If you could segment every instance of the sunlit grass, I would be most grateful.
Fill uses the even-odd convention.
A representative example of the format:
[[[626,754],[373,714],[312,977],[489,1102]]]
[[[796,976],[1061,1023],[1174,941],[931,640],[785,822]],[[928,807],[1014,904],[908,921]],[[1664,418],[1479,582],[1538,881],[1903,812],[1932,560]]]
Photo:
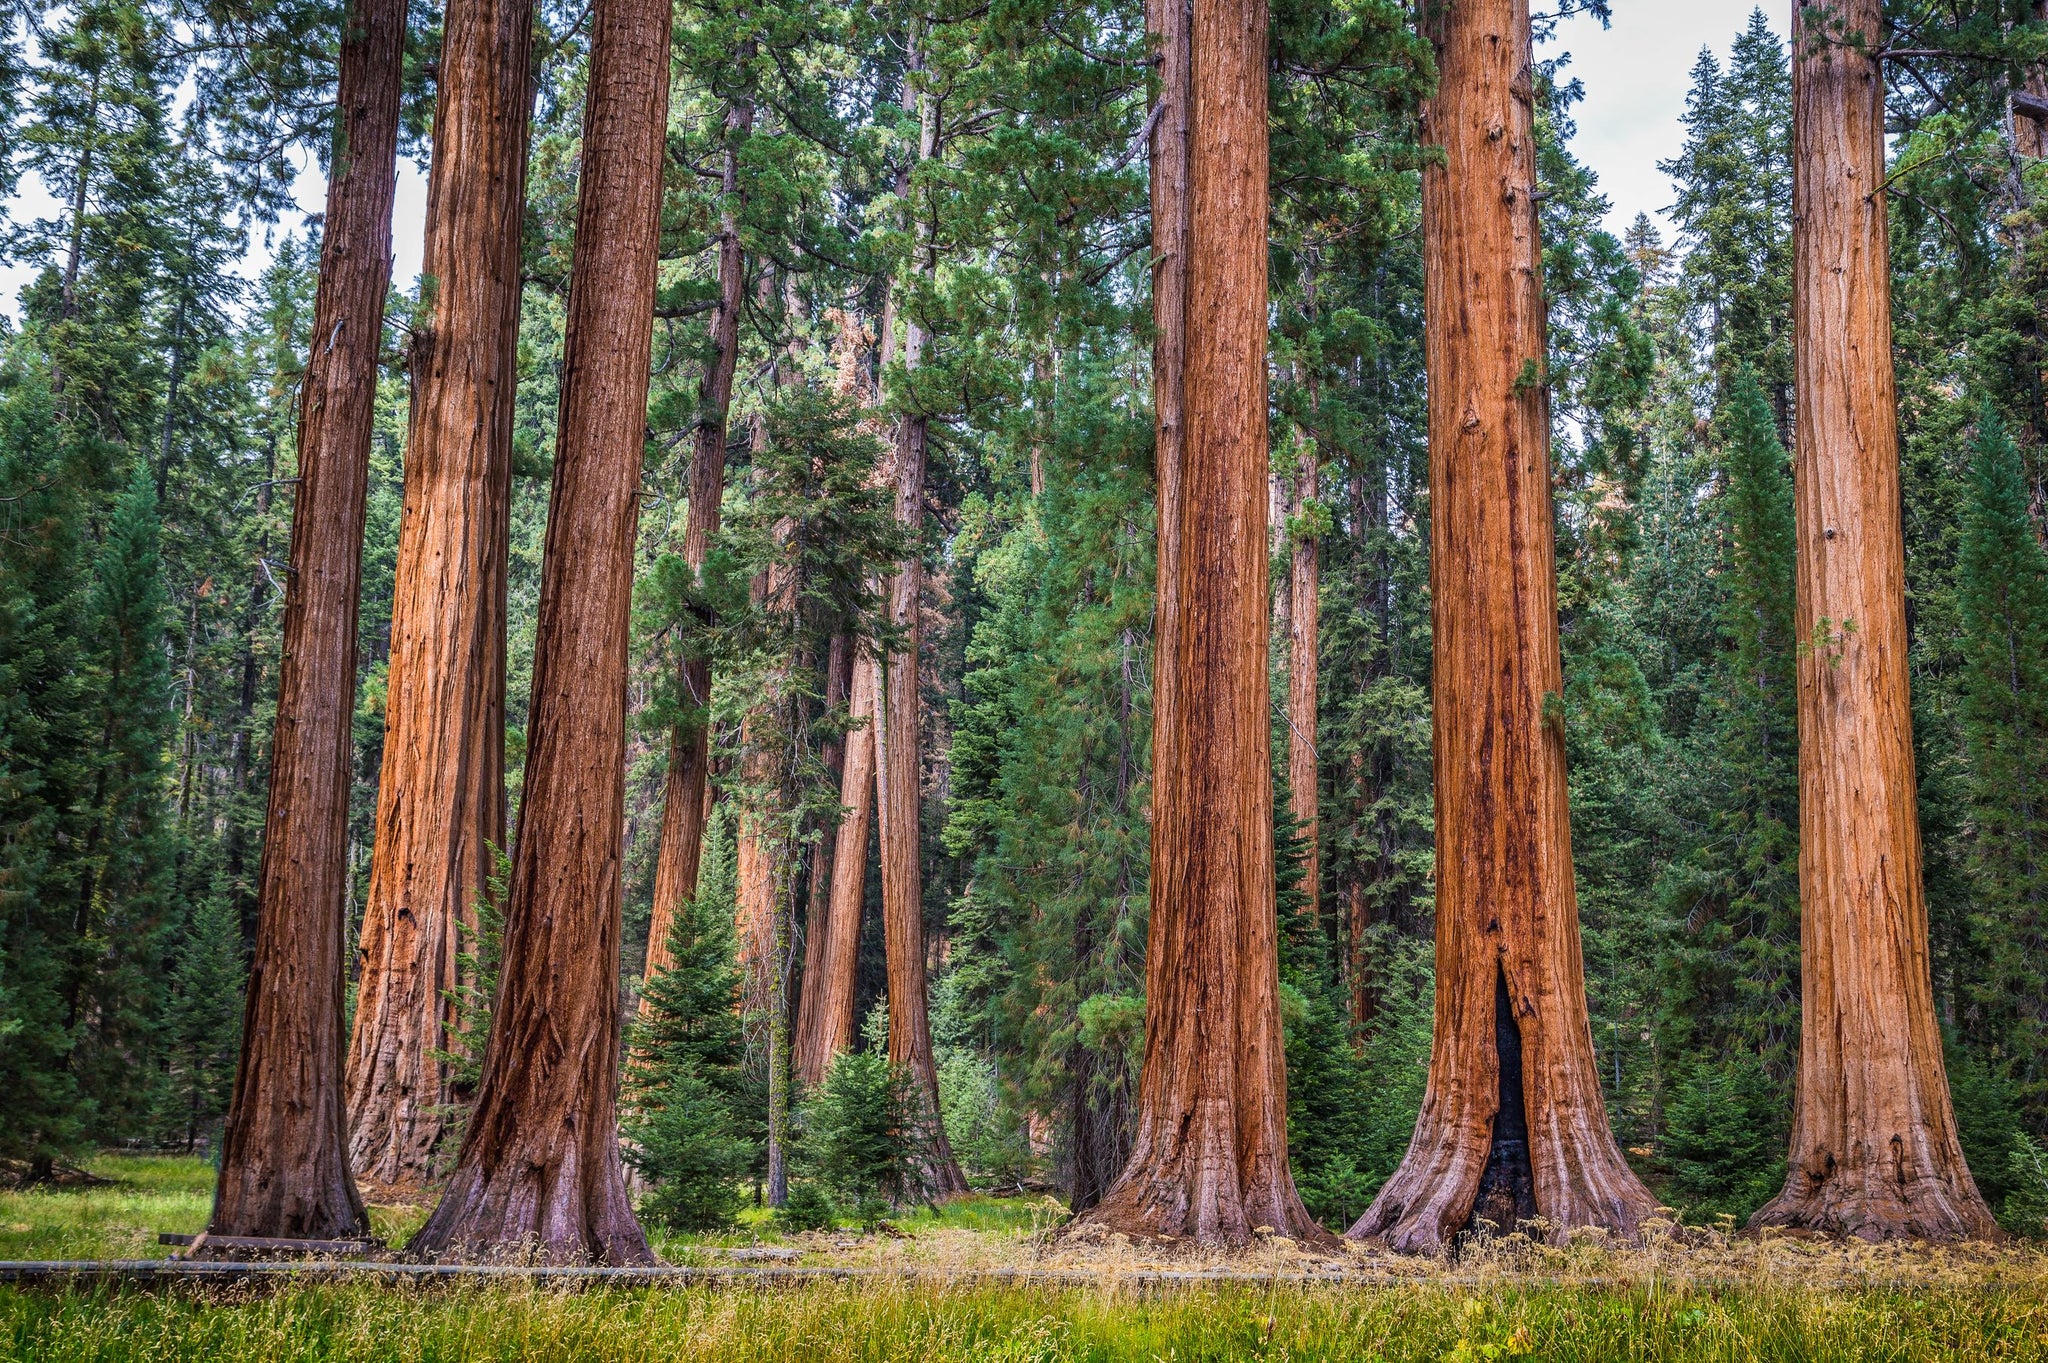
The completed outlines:
[[[58,1294],[0,1291],[0,1357],[45,1360],[382,1360],[574,1359],[605,1360],[920,1360],[924,1363],[1090,1360],[1508,1360],[1841,1360],[2027,1359],[2048,1356],[2048,1308],[2036,1294],[1968,1291],[1830,1293],[1793,1287],[1721,1294],[1641,1287],[1623,1289],[1409,1286],[1371,1289],[1289,1288],[1202,1289],[1155,1294],[941,1287],[884,1281],[787,1290],[559,1290],[523,1285],[418,1290],[362,1285],[206,1294],[187,1292]]]
[[[136,1259],[164,1257],[175,1251],[156,1242],[159,1232],[195,1234],[204,1229],[211,1209],[215,1171],[205,1160],[183,1156],[104,1153],[84,1163],[88,1172],[110,1183],[0,1192],[0,1260]],[[373,1232],[388,1243],[399,1244],[425,1220],[425,1207],[370,1207]]]
[[[2025,1247],[1947,1253],[1781,1241],[1658,1242],[1639,1249],[1590,1240],[1555,1250],[1516,1241],[1453,1265],[1354,1257],[1353,1268],[1389,1275],[1371,1285],[1134,1286],[1132,1271],[1173,1264],[1141,1246],[1071,1247],[1046,1238],[1061,1211],[1051,1199],[969,1197],[903,1215],[885,1232],[780,1236],[759,1209],[722,1236],[655,1236],[656,1251],[674,1262],[721,1262],[716,1247],[782,1244],[801,1252],[802,1264],[864,1266],[879,1276],[790,1286],[593,1287],[515,1280],[415,1287],[376,1280],[120,1290],[0,1289],[0,1360],[247,1360],[661,1360],[865,1360],[1191,1363],[1195,1360],[1704,1360],[1713,1363],[2048,1359],[2048,1261]],[[157,1257],[156,1232],[200,1230],[211,1202],[212,1170],[200,1160],[126,1155],[97,1158],[88,1166],[111,1185],[0,1194],[0,1257],[46,1259]],[[995,1284],[973,1275],[991,1266],[1086,1270],[1101,1286]],[[396,1245],[424,1218],[425,1208],[375,1208],[378,1231]],[[1258,1274],[1262,1263],[1243,1257],[1214,1264]]]

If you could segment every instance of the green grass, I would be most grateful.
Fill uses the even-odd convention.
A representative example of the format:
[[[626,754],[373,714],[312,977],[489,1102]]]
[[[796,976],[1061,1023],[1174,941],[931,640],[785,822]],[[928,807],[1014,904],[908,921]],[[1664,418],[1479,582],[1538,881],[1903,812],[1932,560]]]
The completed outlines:
[[[1803,1285],[1800,1273],[1751,1269],[1712,1287],[1670,1276],[1682,1262],[1612,1274],[1608,1286],[1545,1282],[1506,1270],[1378,1287],[1246,1286],[1161,1289],[996,1286],[894,1276],[796,1287],[579,1288],[521,1282],[404,1287],[369,1282],[116,1290],[0,1289],[0,1360],[294,1363],[298,1360],[390,1360],[412,1363],[504,1359],[697,1360],[907,1360],[974,1363],[1193,1363],[1197,1360],[1496,1360],[1915,1363],[1921,1360],[2048,1360],[2048,1292],[2035,1261],[1933,1258],[1883,1268],[1879,1286],[1850,1289]],[[211,1198],[211,1171],[199,1160],[111,1155],[90,1165],[110,1186],[0,1194],[0,1257],[39,1259],[153,1257],[155,1232],[200,1230]],[[980,1260],[1013,1261],[1055,1212],[1043,1199],[969,1198],[898,1221],[917,1247],[980,1245]],[[380,1230],[396,1242],[420,1220],[419,1210],[376,1209]],[[713,1243],[775,1238],[764,1227],[743,1227]],[[1810,1282],[1827,1281],[1843,1260],[1815,1258]],[[687,1261],[692,1239],[659,1240],[663,1253]]]
[[[0,1260],[136,1259],[164,1257],[174,1251],[157,1243],[158,1232],[195,1234],[206,1227],[214,1189],[214,1169],[203,1160],[183,1156],[104,1154],[86,1163],[87,1171],[113,1183],[0,1193]],[[401,1243],[425,1218],[424,1208],[372,1207],[372,1230],[390,1243]]]
[[[1233,1289],[1134,1295],[1102,1290],[1034,1291],[873,1283],[783,1290],[558,1290],[521,1286],[409,1290],[366,1285],[207,1294],[192,1292],[52,1294],[0,1291],[0,1357],[44,1363],[195,1360],[403,1360],[408,1363],[527,1359],[736,1361],[919,1360],[923,1363],[1097,1360],[1460,1360],[1825,1360],[1830,1363],[1951,1359],[2027,1359],[2048,1356],[2048,1309],[2037,1295],[1971,1291],[1831,1293],[1766,1289],[1726,1297],[1675,1290],[1498,1287],[1467,1291],[1426,1285],[1371,1290]]]

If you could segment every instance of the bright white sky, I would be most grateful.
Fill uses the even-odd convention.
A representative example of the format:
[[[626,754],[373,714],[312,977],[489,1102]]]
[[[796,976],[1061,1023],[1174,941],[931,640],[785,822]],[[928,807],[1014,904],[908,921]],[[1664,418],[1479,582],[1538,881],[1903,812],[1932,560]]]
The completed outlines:
[[[1576,111],[1578,134],[1573,150],[1595,172],[1614,207],[1607,224],[1618,236],[1640,211],[1658,215],[1674,198],[1671,183],[1656,169],[1658,161],[1674,158],[1683,144],[1684,128],[1680,122],[1692,67],[1702,46],[1711,46],[1725,63],[1732,43],[1758,5],[1757,0],[1612,0],[1613,22],[1605,32],[1589,18],[1566,21],[1545,53],[1563,50],[1573,55],[1569,71],[1585,84],[1586,98]],[[1761,6],[1781,38],[1789,28],[1790,0],[1771,0]],[[1533,0],[1538,9],[1548,7],[1546,0]]]
[[[1607,225],[1618,234],[1642,211],[1657,215],[1672,200],[1672,186],[1655,166],[1678,153],[1685,132],[1680,122],[1689,75],[1700,48],[1711,45],[1723,57],[1757,2],[1753,0],[1612,0],[1613,22],[1607,31],[1583,17],[1566,22],[1545,55],[1567,50],[1573,57],[1569,70],[1585,84],[1586,98],[1577,111],[1576,154],[1595,171],[1613,206]],[[410,161],[401,162],[394,226],[394,282],[409,288],[420,269],[425,201],[425,179]],[[16,222],[54,214],[57,207],[33,176],[27,176],[7,211]],[[32,275],[26,267],[0,264],[0,310],[18,317],[18,290]],[[302,209],[320,211],[325,181],[310,165],[300,176],[295,190]],[[260,231],[240,272],[253,279],[270,260],[273,247]],[[1775,0],[1765,8],[1781,35],[1789,21],[1789,0]],[[293,214],[268,234],[298,230],[301,221]],[[1533,0],[1539,9],[1551,0]]]

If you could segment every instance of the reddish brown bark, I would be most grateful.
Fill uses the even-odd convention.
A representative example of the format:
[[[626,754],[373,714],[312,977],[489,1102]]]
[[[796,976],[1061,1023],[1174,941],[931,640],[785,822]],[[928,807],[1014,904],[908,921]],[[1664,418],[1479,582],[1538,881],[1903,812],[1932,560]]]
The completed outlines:
[[[1320,903],[1319,800],[1316,741],[1319,701],[1319,552],[1317,540],[1304,523],[1318,495],[1318,456],[1312,435],[1304,442],[1288,508],[1293,525],[1290,556],[1289,685],[1287,706],[1290,804],[1303,850],[1302,889],[1307,898],[1307,911],[1314,916]]]
[[[1554,708],[1563,689],[1554,561],[1547,388],[1534,378],[1546,352],[1536,187],[1529,0],[1428,0],[1421,22],[1438,55],[1439,89],[1425,110],[1425,134],[1444,154],[1423,172],[1432,539],[1433,677],[1438,884],[1434,1047],[1424,1105],[1406,1159],[1350,1234],[1407,1251],[1436,1252],[1478,1216],[1504,1228],[1540,1214],[1556,1234],[1589,1225],[1633,1236],[1656,1203],[1626,1164],[1608,1126],[1590,1037],[1571,853],[1563,725]]]
[[[812,850],[809,890],[805,916],[805,951],[797,1012],[797,1029],[793,1045],[794,1071],[799,1084],[809,1086],[818,1081],[809,1071],[814,1065],[822,1076],[823,1033],[822,1010],[829,992],[826,962],[830,952],[832,877],[840,819],[834,819],[823,828]],[[854,640],[844,634],[833,638],[826,668],[825,704],[830,710],[848,704],[855,652]],[[826,770],[843,784],[847,742],[835,739],[822,746],[820,756]]]
[[[1323,1239],[1296,1195],[1287,1156],[1285,1063],[1280,1022],[1274,889],[1268,647],[1266,308],[1267,243],[1266,6],[1259,0],[1194,0],[1189,16],[1171,0],[1147,14],[1161,47],[1165,107],[1153,147],[1156,280],[1155,310],[1174,316],[1176,286],[1185,290],[1179,392],[1160,401],[1161,566],[1154,727],[1153,824],[1145,1047],[1136,1135],[1124,1173],[1084,1221],[1133,1234],[1237,1245],[1260,1233]],[[1182,441],[1173,440],[1175,415],[1186,421]]]
[[[349,6],[339,57],[338,117],[309,358],[301,392],[298,467],[265,839],[258,878],[258,924],[233,1101],[224,1132],[210,1233],[232,1236],[334,1238],[367,1234],[368,1220],[348,1167],[342,1078],[346,851],[361,554],[377,369],[388,285],[406,8],[402,0],[359,0]]]
[[[729,408],[737,355],[739,317],[743,302],[745,262],[737,227],[744,195],[738,172],[738,144],[753,127],[752,103],[737,99],[727,107],[719,265],[720,300],[710,326],[714,352],[701,384],[690,476],[683,553],[694,578],[699,578],[718,530],[723,493]],[[681,692],[697,712],[672,732],[665,790],[663,824],[651,907],[650,932],[642,982],[650,980],[670,963],[669,936],[682,906],[695,896],[708,810],[710,658],[694,649],[682,663]],[[643,983],[642,1013],[647,1009]]]
[[[2048,67],[2036,62],[2026,67],[2013,116],[2013,132],[2016,150],[2026,158],[2039,159],[2048,154]],[[2048,24],[2048,0],[2036,0],[2031,9],[2030,19],[2037,24]]]
[[[351,1161],[359,1179],[386,1196],[415,1195],[430,1181],[449,1099],[447,1066],[436,1057],[452,1024],[461,926],[471,924],[506,842],[503,776],[505,633],[512,417],[521,288],[521,237],[530,106],[531,0],[455,0],[448,10],[441,62],[423,277],[427,323],[414,334],[412,405],[392,619],[386,727],[370,881],[360,947],[361,977],[348,1068]]]
[[[943,1197],[967,1190],[939,1119],[936,1067],[930,1034],[919,827],[922,787],[918,664],[921,654],[922,564],[914,554],[900,563],[886,585],[888,621],[905,646],[882,660],[875,729],[875,761],[889,1011],[888,1046],[890,1062],[909,1068],[919,1085],[930,1121],[926,1136],[926,1180],[932,1192]],[[922,416],[905,416],[900,423],[896,454],[897,519],[916,536],[922,530],[926,433]],[[923,337],[914,320],[906,331],[905,366],[914,371]]]
[[[1801,16],[1794,37],[1794,223],[1795,375],[1799,399],[1795,460],[1801,825],[1802,1031],[1800,1075],[1787,1185],[1752,1222],[1876,1239],[1987,1239],[1999,1233],[1965,1165],[1952,1113],[1932,990],[1910,715],[1896,401],[1889,302],[1883,77],[1869,53],[1816,40]],[[1837,0],[1834,13],[1874,48],[1883,42],[1880,0]]]
[[[885,613],[903,646],[882,659],[876,711],[876,766],[889,1015],[889,1059],[911,1071],[924,1098],[929,1124],[924,1138],[927,1186],[938,1197],[967,1191],[940,1120],[935,1058],[930,1037],[919,828],[922,790],[919,666],[921,656],[922,540],[928,423],[913,405],[898,419],[893,460],[897,519],[912,539],[913,548],[885,583]],[[903,104],[919,114],[918,162],[937,154],[937,103],[914,83],[922,62],[913,37],[911,63],[913,78],[905,81]],[[903,367],[907,376],[917,373],[927,335],[918,318],[904,317]],[[917,253],[912,269],[928,277],[935,266],[927,215],[913,208]],[[907,202],[912,201],[908,168],[899,174],[898,193]]]
[[[845,739],[840,800],[843,812],[834,839],[834,856],[815,996],[807,981],[795,1051],[795,1076],[800,1086],[810,1088],[823,1081],[834,1056],[853,1047],[856,1035],[856,985],[867,857],[874,806],[876,755],[875,704],[879,681],[879,662],[863,649],[854,657],[848,704],[853,727]]]
[[[652,1258],[628,1198],[615,1132],[622,831],[629,620],[648,381],[667,117],[671,7],[663,0],[601,0],[594,12],[557,450],[537,622],[528,761],[502,949],[502,978],[476,1106],[444,1198],[408,1250],[414,1257],[534,1255],[557,1261],[648,1262]]]

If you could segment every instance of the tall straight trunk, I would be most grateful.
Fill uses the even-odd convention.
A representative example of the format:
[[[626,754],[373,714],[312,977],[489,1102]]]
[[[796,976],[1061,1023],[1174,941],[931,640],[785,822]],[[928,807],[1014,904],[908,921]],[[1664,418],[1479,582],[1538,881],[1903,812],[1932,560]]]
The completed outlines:
[[[1869,52],[1820,39],[1800,15],[1794,38],[1794,351],[1799,408],[1795,452],[1802,981],[1801,1059],[1787,1184],[1752,1224],[1797,1227],[1877,1240],[1990,1238],[1999,1232],[1966,1167],[1952,1112],[1932,989],[1910,714],[1896,399],[1889,300],[1883,76]],[[1834,13],[1874,49],[1884,41],[1880,0],[1837,0]]]
[[[1316,745],[1319,691],[1319,549],[1316,537],[1305,529],[1305,520],[1318,495],[1318,456],[1314,434],[1310,431],[1293,484],[1290,514],[1294,523],[1290,559],[1288,746],[1290,805],[1304,851],[1302,887],[1310,916],[1319,914],[1320,892],[1318,761]]]
[[[1551,500],[1548,390],[1529,376],[1547,352],[1535,186],[1534,93],[1528,0],[1427,0],[1421,23],[1438,56],[1439,89],[1425,110],[1425,134],[1444,154],[1423,173],[1432,538],[1433,684],[1438,879],[1434,1048],[1423,1106],[1407,1157],[1352,1232],[1406,1251],[1434,1251],[1482,1217],[1503,1229],[1540,1214],[1558,1233],[1593,1225],[1633,1237],[1657,1204],[1625,1162],[1608,1125],[1590,1036],[1571,852],[1563,725],[1552,709],[1563,690]]]
[[[930,1035],[920,856],[921,760],[919,676],[921,653],[922,539],[928,423],[913,406],[898,419],[893,463],[897,519],[912,539],[912,549],[885,584],[887,618],[901,645],[882,660],[877,717],[877,779],[889,1017],[888,1058],[912,1072],[925,1105],[925,1178],[931,1190],[942,1197],[967,1190],[939,1117],[936,1064]],[[931,96],[906,80],[904,103],[919,112],[918,162],[936,154],[937,108]],[[916,374],[927,335],[916,317],[904,317],[903,367],[907,375]],[[925,276],[932,271],[932,253],[926,216],[914,208],[917,252],[912,268]],[[911,193],[909,167],[899,170],[898,193],[908,201]],[[912,39],[912,71],[920,70],[916,39]]]
[[[2013,119],[2015,150],[2022,156],[2037,160],[2048,154],[2048,65],[2033,63],[2025,68],[2021,88],[2017,93],[2024,102],[2024,110],[2015,107]],[[2048,24],[2048,0],[2035,0],[2030,9],[2029,19],[2036,24]]]
[[[1161,52],[1162,101],[1154,144],[1155,316],[1161,320],[1159,353],[1160,530],[1152,842],[1144,1057],[1135,1138],[1123,1173],[1085,1220],[1125,1233],[1240,1245],[1259,1232],[1323,1240],[1296,1193],[1288,1162],[1285,1062],[1280,1017],[1274,889],[1268,614],[1266,363],[1268,160],[1266,88],[1267,10],[1260,0],[1164,0],[1147,13]]]
[[[548,1260],[640,1263],[652,1258],[629,1201],[615,1133],[621,872],[629,619],[649,371],[667,115],[671,9],[665,0],[600,0],[594,14],[556,463],[541,578],[525,788],[501,953],[501,981],[475,1109],[445,1195],[407,1251],[415,1258],[537,1253]]]
[[[859,947],[866,880],[866,862],[874,809],[877,738],[876,707],[880,671],[878,660],[863,648],[853,658],[848,703],[852,727],[846,738],[841,775],[841,816],[834,840],[834,852],[816,993],[805,983],[806,1005],[800,1013],[794,1068],[797,1082],[808,1089],[822,1082],[835,1056],[853,1047],[856,1035],[856,997]]]
[[[346,853],[361,557],[377,369],[389,275],[406,7],[402,0],[358,0],[350,6],[340,52],[337,145],[329,186],[311,349],[301,393],[298,468],[265,840],[258,877],[258,924],[233,1101],[225,1128],[210,1233],[321,1239],[366,1234],[370,1226],[349,1170],[342,1076]]]
[[[712,357],[701,384],[690,474],[683,551],[693,577],[700,579],[711,544],[718,532],[724,483],[729,406],[735,371],[745,266],[737,225],[744,201],[738,171],[738,144],[753,127],[754,110],[750,101],[738,98],[727,106],[723,168],[724,205],[719,246],[719,303],[711,322]],[[647,1011],[644,985],[670,964],[669,936],[683,905],[694,897],[700,867],[709,791],[711,667],[708,655],[694,649],[685,656],[680,675],[682,694],[696,710],[671,735],[661,836],[652,901],[641,1010]]]
[[[841,820],[836,818],[822,828],[813,848],[805,916],[804,956],[797,1011],[797,1027],[792,1049],[798,1082],[815,1085],[817,1079],[805,1077],[806,1062],[815,1060],[820,1044],[820,1012],[828,989],[827,960],[830,950],[832,870],[836,859],[836,843]],[[830,711],[848,703],[854,659],[854,639],[844,634],[833,637],[826,667],[825,705]],[[847,744],[841,739],[824,743],[820,756],[826,769],[842,786]]]
[[[423,283],[429,321],[412,343],[413,395],[392,617],[385,747],[362,937],[359,997],[347,1068],[352,1162],[359,1179],[391,1196],[417,1195],[430,1180],[450,1096],[448,1067],[436,1057],[452,1024],[461,928],[486,893],[505,839],[503,730],[512,407],[521,288],[521,236],[531,88],[532,0],[455,0],[448,8],[435,127]]]

